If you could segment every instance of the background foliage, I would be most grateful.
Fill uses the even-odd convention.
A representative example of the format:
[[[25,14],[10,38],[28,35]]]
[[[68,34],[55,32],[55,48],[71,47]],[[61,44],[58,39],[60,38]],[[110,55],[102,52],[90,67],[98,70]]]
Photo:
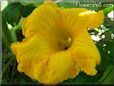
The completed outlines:
[[[11,43],[17,41],[23,41],[21,40],[25,37],[22,35],[21,24],[22,18],[27,16],[38,6],[43,3],[43,0],[19,0],[19,2],[10,2],[6,8],[2,11],[2,28],[3,26],[2,33],[2,54],[3,52],[2,61],[2,84],[40,84],[35,81],[32,80],[24,74],[17,71],[17,63],[15,57],[12,53],[10,47]],[[88,84],[92,83],[99,84],[113,84],[114,78],[114,73],[113,75],[114,69],[113,71],[114,59],[113,53],[114,51],[113,49],[114,45],[114,21],[111,21],[111,19],[107,17],[107,15],[110,11],[114,10],[112,7],[104,7],[100,6],[102,7],[86,7],[89,9],[98,11],[99,10],[104,10],[105,16],[105,20],[103,25],[95,30],[93,30],[89,31],[90,34],[96,36],[97,36],[101,39],[98,41],[96,41],[94,40],[100,52],[102,61],[101,60],[101,64],[96,67],[98,68],[96,68],[98,71],[97,75],[93,76],[89,76],[83,73],[80,73],[76,78],[67,80],[59,84]],[[75,2],[77,1],[81,3],[94,3],[98,0],[72,0],[73,1],[67,0],[63,0],[65,1],[57,2],[58,6],[66,8],[79,7],[75,5]],[[111,4],[114,3],[110,1],[108,2],[102,2],[102,5],[110,2]],[[10,29],[8,28],[8,24],[12,24],[12,28]]]

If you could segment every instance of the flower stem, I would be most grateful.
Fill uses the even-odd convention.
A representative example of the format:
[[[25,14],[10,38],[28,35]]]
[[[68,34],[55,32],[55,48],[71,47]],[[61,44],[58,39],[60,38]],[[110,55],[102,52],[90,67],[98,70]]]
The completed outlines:
[[[16,65],[16,59],[13,65],[11,76],[10,81],[12,81],[14,73],[14,72]]]
[[[7,63],[4,67],[2,73],[3,76],[5,72],[8,68],[11,62],[15,60],[15,57],[12,57]],[[0,73],[0,75],[1,75],[1,74]]]
[[[105,71],[103,75],[99,80],[99,82],[101,82],[102,83],[108,76],[111,72],[112,70],[112,65],[110,65]]]

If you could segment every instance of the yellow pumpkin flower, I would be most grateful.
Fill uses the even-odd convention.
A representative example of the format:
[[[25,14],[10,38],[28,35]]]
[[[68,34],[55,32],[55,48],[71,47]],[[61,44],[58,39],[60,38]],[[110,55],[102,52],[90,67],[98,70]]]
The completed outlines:
[[[28,17],[23,20],[22,28],[23,34],[25,37],[23,41],[14,43],[11,46],[11,48],[16,57],[18,64],[18,70],[19,72],[23,72],[28,76],[35,80],[37,80],[41,83],[46,84],[57,84],[69,78],[73,78],[75,77],[82,71],[89,75],[94,76],[97,72],[96,68],[95,70],[96,65],[100,63],[101,58],[100,57],[99,51],[97,49],[88,32],[88,28],[90,29],[98,27],[103,23],[104,16],[102,11],[97,12],[91,11],[85,8],[59,8],[55,3],[47,1],[34,10]]]

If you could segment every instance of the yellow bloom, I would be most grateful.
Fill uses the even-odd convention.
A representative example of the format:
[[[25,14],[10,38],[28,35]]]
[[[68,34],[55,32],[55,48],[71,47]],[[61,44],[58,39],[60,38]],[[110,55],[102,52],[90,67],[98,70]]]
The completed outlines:
[[[94,43],[88,33],[88,28],[92,28],[99,27],[102,22],[103,22],[104,16],[102,11],[96,12],[91,11],[84,8],[72,8],[68,9],[56,7],[58,6],[52,2],[51,4],[50,2],[46,2],[40,6],[33,11],[28,17],[24,19],[22,26],[23,35],[25,36],[24,40],[22,42],[12,43],[11,48],[16,57],[18,64],[18,68],[19,72],[23,72],[30,77],[35,80],[37,80],[41,83],[48,84],[56,84],[61,82],[69,78],[73,78],[77,76],[81,70],[82,71],[84,72],[88,75],[95,75],[97,72],[96,68],[95,70],[96,65],[100,63],[100,55]]]

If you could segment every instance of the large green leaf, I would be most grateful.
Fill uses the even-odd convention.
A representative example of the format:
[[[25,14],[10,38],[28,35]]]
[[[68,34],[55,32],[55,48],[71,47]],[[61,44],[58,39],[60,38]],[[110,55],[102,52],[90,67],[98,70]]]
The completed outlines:
[[[21,19],[22,15],[23,6],[19,3],[17,2],[13,2],[15,3],[10,3],[4,10],[4,11],[6,18],[7,22],[13,26],[19,23],[20,19]]]
[[[7,26],[6,22],[6,18],[4,10],[2,13],[2,36],[8,48],[9,48],[9,46],[12,42],[13,40],[11,36],[11,33]]]
[[[36,7],[32,4],[29,4],[23,7],[23,12],[22,13],[23,17],[27,17],[35,8]]]

